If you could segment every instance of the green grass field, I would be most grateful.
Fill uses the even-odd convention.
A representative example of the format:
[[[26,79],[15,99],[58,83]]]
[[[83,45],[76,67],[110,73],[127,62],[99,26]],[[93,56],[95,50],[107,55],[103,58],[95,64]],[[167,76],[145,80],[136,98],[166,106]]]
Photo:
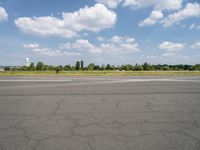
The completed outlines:
[[[53,71],[7,71],[5,72],[0,72],[0,76],[27,76],[44,75],[57,75],[74,76],[200,76],[200,71],[123,71],[125,72],[119,71],[120,72],[114,71],[62,71],[57,74]]]

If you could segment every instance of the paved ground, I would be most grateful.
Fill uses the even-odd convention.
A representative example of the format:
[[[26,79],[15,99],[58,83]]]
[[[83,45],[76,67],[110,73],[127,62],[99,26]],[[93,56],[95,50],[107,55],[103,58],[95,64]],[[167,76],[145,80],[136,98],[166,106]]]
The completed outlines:
[[[59,77],[0,77],[0,150],[200,150],[200,78],[196,77],[183,77],[181,78],[171,77],[84,77]]]

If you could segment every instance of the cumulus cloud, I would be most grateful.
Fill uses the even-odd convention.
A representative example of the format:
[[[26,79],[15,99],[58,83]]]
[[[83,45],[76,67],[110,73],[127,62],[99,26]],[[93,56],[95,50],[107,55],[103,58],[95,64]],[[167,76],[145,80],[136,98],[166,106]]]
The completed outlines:
[[[181,50],[185,48],[185,45],[183,43],[179,43],[167,42],[168,41],[161,43],[158,47],[161,49],[166,51],[167,52],[173,52]]]
[[[32,50],[32,51],[42,55],[51,56],[80,56],[80,53],[72,52],[64,51],[56,50],[45,48],[36,48]]]
[[[25,33],[38,35],[41,36],[59,36],[67,38],[70,38],[76,36],[78,32],[85,31],[83,30],[94,32],[98,32],[104,29],[112,27],[116,24],[117,17],[116,13],[110,10],[102,4],[98,3],[91,7],[88,7],[82,8],[77,11],[71,13],[67,12],[62,13],[62,19],[51,16],[37,17],[29,18],[31,17],[24,17],[18,18],[15,20],[15,24],[19,29],[20,30]]]
[[[161,10],[153,10],[150,15],[149,17],[142,21],[139,25],[142,26],[146,26],[147,25],[148,26],[153,25],[159,21],[159,20],[163,18],[163,14]]]
[[[3,7],[0,6],[0,22],[6,21],[8,17],[8,15],[6,11]]]
[[[67,44],[69,46],[68,49],[75,51],[92,53],[95,54],[108,53],[117,54],[121,53],[119,54],[127,53],[136,52],[140,51],[139,47],[137,43],[134,38],[119,36],[113,36],[112,38],[108,39],[101,37],[101,38],[105,39],[102,41],[98,41],[100,42],[99,45],[95,45],[88,41],[89,40],[83,39],[79,39],[72,43],[66,43],[61,45],[63,45]]]
[[[153,9],[161,10],[165,10],[163,9],[169,10],[173,10],[180,9],[182,6],[182,0],[124,0],[123,6],[126,6],[134,8],[143,8],[152,6],[155,8]]]
[[[187,55],[183,55],[175,53],[164,53],[164,54],[156,56],[155,55],[151,56],[147,56],[148,62],[155,64],[182,64],[184,62],[186,64],[192,64],[197,62],[196,59],[197,58],[186,56]]]
[[[163,57],[175,56],[175,53],[171,52],[167,53],[162,54]]]
[[[140,51],[138,44],[135,40],[134,38],[122,36],[114,36],[110,39],[107,39],[107,42],[101,43],[100,48],[101,46],[102,51],[112,53],[127,53],[136,52]]]
[[[200,4],[196,3],[188,3],[184,8],[175,13],[170,15],[161,22],[163,23],[165,27],[168,27],[183,20],[187,19],[191,17],[199,17],[200,15]]]
[[[69,43],[63,43],[58,46],[59,49],[70,49],[71,45],[71,43],[67,42]]]
[[[103,52],[115,54],[119,54],[136,52],[140,51],[138,44],[135,40],[134,38],[123,36],[113,36],[112,38],[104,40],[107,42],[102,42],[99,47],[99,49]]]
[[[87,40],[82,39],[78,39],[75,43],[72,44],[72,48],[78,50],[91,52],[89,53],[102,53],[102,51],[97,47],[96,47]]]
[[[117,7],[122,1],[123,0],[96,0],[96,2],[101,3],[107,6],[108,7],[113,9]]]
[[[23,44],[23,47],[26,48],[38,48],[39,46],[39,44],[35,43],[32,43],[28,44]]]
[[[43,48],[39,47],[39,45],[37,44],[24,44],[23,46],[24,48],[28,48],[32,50],[34,52],[41,55],[50,56],[80,56],[81,54],[77,52],[63,51],[57,49]]]
[[[195,42],[197,43],[194,43],[191,47],[195,49],[199,48],[200,50],[200,42]]]

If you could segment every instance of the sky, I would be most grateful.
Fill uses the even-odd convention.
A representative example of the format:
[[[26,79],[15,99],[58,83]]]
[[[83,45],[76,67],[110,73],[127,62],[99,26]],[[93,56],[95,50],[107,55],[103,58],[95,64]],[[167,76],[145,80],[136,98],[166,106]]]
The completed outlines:
[[[73,64],[78,60],[84,60],[85,64],[91,63],[100,64],[115,64],[113,65],[142,63],[147,62],[153,64],[195,64],[200,63],[200,0],[0,0],[0,65],[25,65],[25,58],[29,58],[31,62],[43,61],[45,63],[51,65],[58,65]]]

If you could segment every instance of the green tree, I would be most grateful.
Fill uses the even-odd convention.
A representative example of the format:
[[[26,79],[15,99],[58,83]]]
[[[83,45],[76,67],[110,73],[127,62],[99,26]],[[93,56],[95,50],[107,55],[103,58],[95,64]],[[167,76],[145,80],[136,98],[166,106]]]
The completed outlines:
[[[49,67],[49,65],[43,65],[42,67],[42,71],[45,71],[50,70]]]
[[[67,71],[71,70],[71,66],[69,65],[65,65],[63,68],[63,70]]]
[[[60,72],[61,71],[61,67],[60,66],[56,66],[54,69],[56,73],[56,74]]]
[[[28,68],[29,71],[35,71],[35,67],[34,63],[31,63],[29,67]]]
[[[101,70],[105,70],[105,67],[102,63]]]
[[[84,63],[82,59],[81,61],[81,68],[83,71],[84,67]]]
[[[200,70],[200,64],[196,64],[194,67],[195,70]]]
[[[5,71],[10,71],[11,69],[11,68],[7,66],[7,67],[4,68]]]
[[[149,66],[147,62],[145,62],[143,66],[144,71],[145,70],[149,70]]]
[[[106,70],[111,70],[111,65],[109,64],[106,65]]]
[[[142,71],[143,70],[143,66],[139,65],[136,65],[134,69],[136,71]]]
[[[96,64],[92,63],[88,65],[88,70],[94,70],[95,65]]]
[[[81,62],[77,61],[75,66],[76,70],[80,70],[80,63]]]
[[[28,67],[27,66],[23,66],[19,69],[22,71],[28,71]]]
[[[169,66],[164,66],[163,65],[162,70],[170,70]]]
[[[13,67],[12,70],[13,71],[18,71],[18,68],[17,67]]]
[[[39,61],[36,66],[36,70],[38,71],[42,71],[43,65],[44,65],[43,62],[41,62]]]
[[[100,70],[102,68],[98,65],[95,65],[94,68],[94,70]]]

